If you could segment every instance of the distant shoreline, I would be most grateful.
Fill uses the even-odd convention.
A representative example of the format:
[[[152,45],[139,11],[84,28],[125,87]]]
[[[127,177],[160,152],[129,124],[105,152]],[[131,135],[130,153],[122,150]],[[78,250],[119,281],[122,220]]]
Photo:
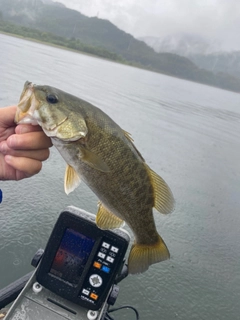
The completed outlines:
[[[203,85],[217,88],[221,90],[224,90],[232,92],[239,94],[240,93],[239,91],[228,88],[224,88],[220,86],[212,84],[210,84],[198,81],[193,79],[189,79],[166,73],[155,70],[138,65],[133,64],[126,61],[125,62],[111,59],[109,58],[90,53],[65,46],[56,44],[42,40],[40,40],[33,38],[27,37],[13,33],[7,32],[0,30],[0,34],[1,34],[33,42],[41,44],[48,46],[57,48],[68,51],[73,52],[94,58],[104,60],[109,62],[116,63],[121,65],[135,68],[155,73],[174,78],[190,82],[197,83]]]
[[[0,29],[0,34],[2,34],[16,38],[42,44],[48,46],[53,47],[80,54],[107,61],[114,63],[120,64],[121,65],[135,68],[151,72],[164,75],[165,76],[171,77],[191,82],[200,83],[191,80],[178,77],[166,73],[160,72],[146,68],[142,66],[138,66],[133,64],[128,63],[124,63],[120,61],[112,60],[108,58],[100,57],[100,56],[89,53],[64,46],[59,45],[44,41],[19,35],[17,34],[5,32],[1,30]],[[201,83],[200,84],[206,85],[208,84]]]
[[[124,65],[124,63],[118,62],[107,58],[101,57],[98,56],[93,54],[71,48],[68,48],[68,47],[55,44],[32,38],[26,37],[12,33],[5,32],[0,30],[0,34],[2,34],[13,37],[29,41],[38,43],[43,44],[48,46],[57,48],[62,49],[84,55],[93,57],[98,59],[110,61],[115,63],[119,63]],[[130,64],[129,66],[131,66]]]
[[[64,46],[59,45],[44,41],[19,35],[17,34],[5,32],[1,30],[0,29],[0,34],[2,34],[16,38],[42,44],[48,46],[53,47],[72,52],[79,54],[85,55],[94,58],[110,62],[119,64],[125,66],[131,67],[147,71],[160,74],[167,76],[184,80],[192,82],[191,80],[175,77],[169,74],[161,73],[157,71],[148,69],[143,67],[128,63],[124,63],[120,61],[113,60],[108,58],[100,57],[100,56],[89,53]]]

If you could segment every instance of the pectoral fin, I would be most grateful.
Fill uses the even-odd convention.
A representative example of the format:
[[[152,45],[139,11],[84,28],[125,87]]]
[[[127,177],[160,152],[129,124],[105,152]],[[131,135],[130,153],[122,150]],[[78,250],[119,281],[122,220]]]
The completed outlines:
[[[98,206],[98,210],[96,218],[96,222],[97,226],[101,229],[110,229],[119,228],[123,226],[125,222],[110,212],[103,206],[101,202],[99,202]]]
[[[81,150],[81,157],[80,155],[81,161],[82,161],[89,165],[91,167],[99,171],[105,172],[109,172],[110,170],[110,169],[106,163],[96,154],[84,147],[82,147]]]
[[[81,181],[79,176],[73,168],[69,165],[67,165],[65,173],[64,182],[64,188],[65,192],[67,195],[75,189],[80,183],[80,181]]]
[[[173,195],[170,189],[165,181],[145,164],[149,173],[152,184],[154,191],[154,207],[160,212],[164,214],[166,214],[172,212],[174,208],[174,200]]]

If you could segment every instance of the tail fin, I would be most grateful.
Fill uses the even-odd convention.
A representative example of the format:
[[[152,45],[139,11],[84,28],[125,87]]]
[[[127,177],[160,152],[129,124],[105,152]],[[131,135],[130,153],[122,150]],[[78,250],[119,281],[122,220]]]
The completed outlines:
[[[129,255],[128,264],[128,272],[131,274],[142,273],[148,269],[150,265],[166,260],[170,258],[170,254],[162,238],[159,236],[158,242],[152,245],[134,244],[133,245],[131,251]]]

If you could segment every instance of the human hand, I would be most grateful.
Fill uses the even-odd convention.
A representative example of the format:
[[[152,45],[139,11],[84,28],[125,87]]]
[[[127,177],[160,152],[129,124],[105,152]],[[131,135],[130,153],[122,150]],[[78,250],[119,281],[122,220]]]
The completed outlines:
[[[16,125],[14,121],[16,110],[16,105],[4,108],[0,108],[0,180],[20,180],[31,176],[39,172],[42,167],[42,161],[46,160],[49,156],[49,149],[52,145],[51,140],[45,135],[40,126],[25,125]]]

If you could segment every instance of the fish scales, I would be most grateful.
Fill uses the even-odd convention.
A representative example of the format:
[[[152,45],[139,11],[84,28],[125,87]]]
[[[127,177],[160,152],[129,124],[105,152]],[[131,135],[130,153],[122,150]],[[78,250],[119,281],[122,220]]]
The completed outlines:
[[[149,168],[133,143],[130,135],[119,127],[111,118],[98,108],[83,100],[50,86],[38,86],[26,81],[19,103],[15,120],[19,123],[29,123],[41,125],[45,133],[51,138],[53,143],[67,163],[65,175],[65,189],[66,193],[73,191],[82,179],[100,199],[96,220],[97,225],[103,229],[119,227],[125,221],[132,230],[135,238],[128,260],[129,272],[134,274],[146,271],[150,265],[168,259],[170,255],[165,243],[156,230],[152,209],[154,206],[159,211],[165,214],[173,211],[174,200],[171,192],[165,181]]]
[[[86,122],[89,132],[94,132],[94,134],[89,135],[87,143],[89,148],[101,156],[111,170],[106,173],[100,171],[94,172],[89,166],[82,162],[78,162],[77,165],[74,165],[76,170],[92,190],[106,206],[108,210],[125,220],[121,213],[122,212],[129,215],[128,223],[136,235],[140,234],[141,227],[139,228],[134,216],[129,213],[134,212],[138,217],[140,227],[143,219],[146,224],[146,217],[149,217],[149,228],[152,224],[151,237],[148,242],[155,242],[157,237],[154,238],[156,229],[154,223],[153,217],[145,214],[147,212],[152,212],[152,208],[154,204],[153,197],[153,189],[145,167],[143,163],[139,161],[140,157],[134,149],[128,146],[129,142],[123,133],[121,136],[112,126],[110,121],[98,121],[98,114],[95,113],[94,121]],[[65,145],[66,152],[72,154],[76,153],[77,158],[77,149],[75,145]],[[115,140],[110,150],[108,141]],[[139,239],[143,239],[149,235],[144,233]],[[95,129],[102,127],[105,128],[99,132]]]

